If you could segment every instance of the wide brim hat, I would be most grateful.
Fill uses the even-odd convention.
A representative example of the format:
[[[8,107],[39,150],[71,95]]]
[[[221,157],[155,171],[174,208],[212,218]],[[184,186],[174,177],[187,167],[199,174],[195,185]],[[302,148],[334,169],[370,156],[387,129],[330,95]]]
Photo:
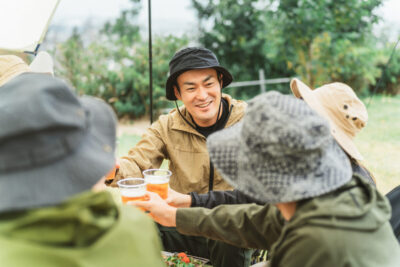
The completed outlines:
[[[114,112],[104,101],[91,97],[76,97],[72,90],[62,81],[47,74],[23,73],[0,88],[0,106],[2,110],[0,117],[0,122],[2,126],[0,130],[0,212],[27,209],[58,204],[75,194],[88,190],[107,173],[111,170],[114,165],[115,136],[116,118]]]
[[[222,177],[234,187],[248,195],[266,203],[280,203],[296,201],[318,196],[332,191],[349,181],[352,175],[349,159],[330,134],[328,122],[314,111],[304,102],[299,100],[292,96],[283,95],[277,92],[269,92],[256,97],[248,102],[248,107],[242,121],[229,128],[214,133],[207,138],[207,145],[212,162]]]
[[[357,148],[353,140],[357,133],[366,125],[368,118],[368,114],[365,106],[348,85],[341,83],[330,83],[313,90],[304,83],[298,79],[293,79],[290,84],[291,89],[293,93],[297,98],[301,98],[313,109],[330,122],[331,129],[331,133],[343,149],[353,158],[361,161],[363,157]]]
[[[40,51],[35,57],[29,66],[23,59],[19,57],[14,55],[0,55],[0,87],[6,83],[13,78],[21,74],[26,72],[45,73],[53,75],[54,73],[54,64],[52,59],[50,55],[44,51]]]
[[[30,72],[31,70],[27,64],[19,57],[14,55],[0,55],[0,86],[4,85],[6,82],[17,76],[22,73],[26,72]]]
[[[189,47],[179,51],[174,55],[169,64],[169,76],[166,83],[166,98],[169,100],[177,100],[174,91],[174,85],[176,81],[177,77],[186,71],[191,70],[213,68],[218,72],[222,74],[222,88],[224,88],[232,82],[233,78],[229,71],[220,65],[220,64],[214,53],[209,50],[205,48],[197,47]]]

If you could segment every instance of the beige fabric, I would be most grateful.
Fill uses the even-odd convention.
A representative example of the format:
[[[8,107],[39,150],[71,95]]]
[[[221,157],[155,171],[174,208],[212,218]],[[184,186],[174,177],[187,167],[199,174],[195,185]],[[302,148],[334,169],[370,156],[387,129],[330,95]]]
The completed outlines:
[[[302,98],[315,110],[322,116],[326,118],[330,122],[331,132],[334,137],[344,150],[352,157],[358,160],[364,159],[354,144],[353,137],[366,125],[368,118],[368,114],[365,106],[348,85],[336,82],[324,85],[314,90],[312,90],[304,83],[297,79],[293,79],[290,84],[291,89],[294,95],[298,98]]]
[[[178,192],[185,193],[193,192],[204,193],[208,191],[209,176],[210,168],[209,156],[206,145],[206,138],[186,123],[181,117],[175,108],[167,115],[162,115],[147,131],[142,138],[134,148],[130,150],[128,155],[119,159],[120,165],[120,170],[111,186],[116,186],[116,181],[123,178],[130,177],[142,177],[142,170],[153,168],[158,168],[161,164],[164,158],[169,160],[169,168],[172,172],[170,183],[170,187]],[[247,104],[245,102],[232,99],[230,96],[223,94],[223,96],[233,108],[226,127],[233,125],[242,119]],[[214,181],[214,190],[228,190],[233,188],[224,181],[220,175],[215,170]],[[181,107],[180,109],[183,116],[189,121],[193,123],[185,107]]]
[[[26,72],[45,73],[53,75],[54,73],[53,69],[54,67],[53,61],[50,55],[46,52],[43,51],[38,53],[38,54],[29,66],[19,57],[14,55],[0,55],[0,86],[4,85],[7,82],[13,78],[18,75]]]
[[[30,70],[29,66],[20,58],[18,56],[12,55],[0,55],[0,86],[4,85],[5,83],[14,77],[20,74],[25,72],[29,72]]]

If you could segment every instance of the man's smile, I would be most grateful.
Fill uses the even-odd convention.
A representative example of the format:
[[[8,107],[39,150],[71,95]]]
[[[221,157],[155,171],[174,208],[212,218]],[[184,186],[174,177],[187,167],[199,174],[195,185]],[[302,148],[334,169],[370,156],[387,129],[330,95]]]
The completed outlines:
[[[214,100],[209,100],[209,101],[201,103],[196,104],[194,105],[198,108],[205,108],[209,106],[213,101]]]

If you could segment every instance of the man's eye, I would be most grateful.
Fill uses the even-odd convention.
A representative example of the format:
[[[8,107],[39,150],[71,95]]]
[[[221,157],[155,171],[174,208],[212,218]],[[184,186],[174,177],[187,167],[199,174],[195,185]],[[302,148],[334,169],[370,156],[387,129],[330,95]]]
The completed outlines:
[[[195,89],[193,88],[188,88],[185,90],[189,91],[193,91]]]
[[[214,84],[211,82],[209,83],[207,83],[206,86],[212,86]]]

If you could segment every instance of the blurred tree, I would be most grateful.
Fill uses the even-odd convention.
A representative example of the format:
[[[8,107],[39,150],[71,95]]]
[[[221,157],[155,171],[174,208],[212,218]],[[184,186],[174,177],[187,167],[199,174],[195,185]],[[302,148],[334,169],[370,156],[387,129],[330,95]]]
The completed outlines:
[[[377,22],[378,18],[373,11],[381,4],[382,0],[244,0],[237,1],[230,0],[191,0],[198,14],[201,35],[199,39],[201,44],[213,50],[219,58],[222,64],[230,70],[237,81],[258,79],[258,69],[263,68],[266,72],[267,78],[276,77],[299,76],[312,87],[333,81],[339,81],[346,82],[357,91],[365,91],[369,84],[374,84],[376,79],[380,74],[380,70],[375,64],[376,49],[374,45],[376,41],[371,34],[372,25]],[[257,93],[259,89],[255,88],[232,90],[235,97],[247,98]]]
[[[130,9],[124,10],[121,13],[119,18],[112,22],[106,22],[102,31],[111,38],[118,39],[119,41],[123,41],[127,45],[131,45],[136,41],[140,41],[140,36],[139,32],[140,28],[136,21],[138,16],[141,9],[141,0],[130,0],[131,4],[132,5]]]
[[[377,67],[381,70],[382,74],[382,79],[378,89],[376,93],[385,93],[393,95],[400,94],[400,52],[397,47],[397,49],[394,53],[392,58],[389,64],[387,65],[390,55],[392,54],[395,43],[389,42],[385,44],[384,48],[378,51],[377,62]],[[373,91],[375,88],[375,86],[371,86],[369,91]]]
[[[269,7],[272,1],[266,0],[223,0],[219,1],[207,0],[192,0],[192,3],[198,15],[201,35],[198,40],[203,46],[212,50],[217,56],[222,66],[224,66],[233,74],[235,81],[257,80],[259,77],[259,69],[264,69],[267,77],[270,78],[276,76],[276,74],[285,75],[287,69],[283,61],[276,56],[277,51],[274,39],[268,36],[274,29],[271,25],[265,21],[265,18],[273,13]],[[234,88],[229,91],[234,97],[241,98],[249,98],[259,93],[259,86],[249,88]]]
[[[57,70],[57,74],[65,78],[76,88],[79,93],[93,95],[103,99],[113,106],[119,117],[125,116],[133,118],[149,115],[149,92],[148,41],[142,41],[139,31],[139,26],[135,23],[138,12],[140,0],[132,0],[132,9],[123,11],[120,17],[113,22],[106,23],[103,29],[94,40],[86,43],[82,41],[84,33],[79,34],[77,28],[66,42],[59,45],[57,60],[60,64]],[[165,97],[165,84],[169,68],[168,63],[174,52],[188,44],[188,38],[184,36],[179,38],[171,36],[154,36],[153,41],[153,99],[154,109],[156,113],[169,104]]]
[[[375,83],[374,78],[380,73],[371,63],[371,57],[368,48],[371,41],[371,26],[379,20],[373,11],[381,4],[382,0],[280,0],[274,17],[281,32],[282,42],[280,47],[282,54],[286,59],[289,68],[294,69],[296,73],[312,87],[331,80],[340,80],[353,86],[355,90],[365,88],[368,83]]]

